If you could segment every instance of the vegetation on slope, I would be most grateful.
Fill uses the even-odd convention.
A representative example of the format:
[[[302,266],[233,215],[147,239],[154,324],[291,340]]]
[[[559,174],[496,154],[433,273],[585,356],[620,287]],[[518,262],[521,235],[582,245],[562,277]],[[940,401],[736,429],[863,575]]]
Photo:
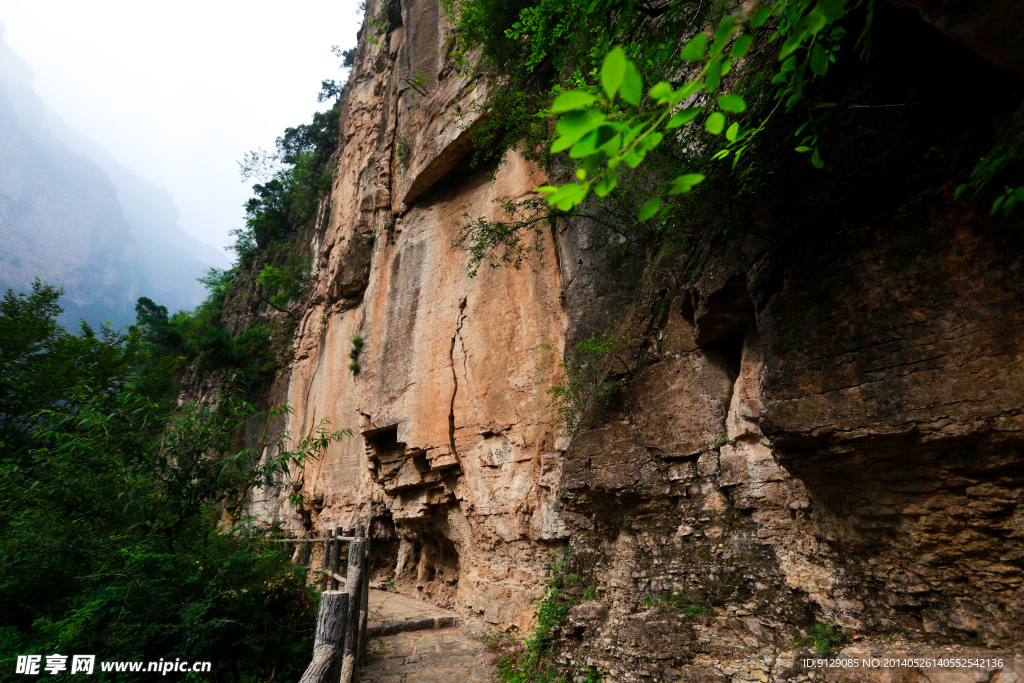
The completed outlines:
[[[243,425],[269,424],[281,411],[260,411],[239,397],[239,376],[230,377],[216,407],[184,403],[171,412],[151,398],[162,393],[161,359],[149,351],[143,337],[174,336],[175,330],[152,322],[162,317],[148,309],[149,326],[118,333],[103,328],[98,335],[85,325],[73,336],[56,324],[62,291],[37,280],[30,293],[7,292],[0,304],[0,507],[0,642],[0,667],[9,672],[18,653],[89,653],[101,660],[201,660],[213,662],[213,671],[204,680],[265,681],[298,677],[309,655],[315,600],[300,571],[289,563],[289,552],[264,540],[272,531],[229,516],[253,488],[282,485],[290,470],[319,455],[330,441],[342,436],[323,427],[293,445],[286,433],[266,433],[260,438],[278,454],[263,462],[262,451],[237,445]]]

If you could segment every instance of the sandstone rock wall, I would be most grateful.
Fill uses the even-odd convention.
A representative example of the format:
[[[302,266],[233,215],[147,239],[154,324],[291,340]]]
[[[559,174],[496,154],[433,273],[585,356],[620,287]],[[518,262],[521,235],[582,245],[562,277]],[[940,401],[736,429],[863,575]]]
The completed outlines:
[[[294,360],[273,391],[295,409],[286,426],[296,436],[308,434],[326,417],[335,429],[352,428],[356,435],[333,446],[322,460],[306,468],[297,483],[309,502],[295,511],[280,492],[268,492],[255,507],[299,532],[304,524],[318,530],[367,522],[390,566],[380,568],[408,592],[472,611],[494,626],[527,628],[547,560],[547,545],[564,543],[568,533],[552,510],[559,430],[544,388],[557,379],[566,319],[559,297],[560,281],[551,237],[542,235],[539,257],[521,270],[486,268],[470,279],[467,253],[452,247],[462,215],[500,218],[494,198],[525,196],[546,177],[517,156],[496,170],[470,168],[467,130],[475,122],[470,113],[482,95],[480,76],[460,72],[445,55],[445,28],[436,2],[403,3],[400,14],[370,2],[367,15],[384,18],[385,33],[365,26],[342,116],[342,144],[333,191],[322,206],[312,243],[316,253],[316,278],[296,332]],[[349,368],[356,335],[362,339],[357,372]]]
[[[369,523],[381,571],[404,591],[455,607],[490,628],[527,630],[552,552],[569,543],[579,601],[559,635],[559,655],[576,673],[595,665],[612,680],[783,681],[827,676],[800,669],[790,641],[797,630],[833,622],[870,652],[933,653],[946,644],[988,654],[1015,652],[1024,636],[1024,530],[1021,399],[1024,395],[1024,243],[1021,220],[994,219],[950,195],[949,174],[974,152],[985,112],[965,123],[915,108],[900,124],[912,132],[897,163],[872,151],[887,144],[878,124],[858,118],[849,129],[862,159],[838,159],[848,185],[870,176],[878,208],[839,204],[795,229],[774,229],[767,217],[735,239],[605,270],[589,224],[560,222],[539,237],[539,253],[520,270],[484,267],[471,279],[467,253],[451,248],[461,216],[501,218],[495,199],[524,197],[545,180],[543,172],[516,155],[496,169],[474,168],[467,161],[484,79],[458,69],[446,52],[448,29],[434,0],[370,4],[342,117],[342,141],[335,184],[307,238],[316,253],[315,278],[295,334],[294,357],[269,394],[295,409],[286,426],[297,436],[310,433],[322,419],[355,432],[295,480],[307,502],[295,510],[280,492],[264,492],[253,508],[298,532]],[[591,406],[571,436],[562,427],[545,389],[562,379],[561,363],[579,341],[608,324],[603,310],[618,307],[615,331],[629,341],[611,393]],[[871,70],[851,91],[904,96]],[[907,98],[942,96],[931,82],[906,76]],[[1021,662],[1008,665],[968,680],[1019,681]],[[917,669],[898,672],[892,680],[939,680]]]

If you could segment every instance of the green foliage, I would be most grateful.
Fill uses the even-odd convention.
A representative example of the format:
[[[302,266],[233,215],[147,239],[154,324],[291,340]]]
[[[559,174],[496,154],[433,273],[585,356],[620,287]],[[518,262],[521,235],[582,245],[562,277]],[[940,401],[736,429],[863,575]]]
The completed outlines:
[[[972,197],[977,197],[979,193],[995,179],[1005,173],[1008,169],[1024,160],[1024,109],[1020,109],[1013,118],[1011,123],[988,152],[982,156],[971,172],[969,181],[959,186],[955,193],[958,197],[970,189]],[[1009,216],[1019,201],[1024,203],[1024,186],[1004,186],[1003,192],[991,204],[991,214],[1001,212],[1003,216]]]
[[[553,405],[570,430],[575,427],[591,405],[598,401],[606,401],[610,399],[617,385],[618,376],[630,373],[637,368],[624,357],[628,347],[628,338],[607,329],[599,335],[594,335],[577,345],[574,354],[562,364],[564,371],[564,379],[549,390],[553,397]]]
[[[397,142],[395,150],[395,155],[401,165],[404,165],[410,157],[411,153],[411,145],[407,137],[402,137]],[[396,171],[400,176],[401,172],[401,167]]]
[[[192,659],[213,661],[215,670],[203,680],[261,681],[297,678],[308,659],[316,605],[301,573],[289,563],[289,551],[263,540],[269,531],[240,520],[225,518],[254,488],[279,486],[289,481],[296,467],[322,454],[328,443],[342,437],[323,424],[310,436],[296,441],[277,431],[256,434],[261,449],[237,446],[240,431],[279,422],[282,411],[260,411],[229,390],[239,384],[231,379],[217,406],[181,405],[173,414],[134,389],[140,382],[131,375],[146,347],[137,348],[135,335],[145,334],[153,345],[180,345],[165,309],[144,298],[138,308],[140,325],[128,335],[68,335],[57,324],[59,290],[38,282],[29,295],[7,294],[0,318],[4,356],[6,388],[24,392],[49,382],[53,392],[30,403],[5,403],[1,409],[18,447],[0,452],[0,615],[0,668],[13,667],[13,656],[29,652],[83,652],[114,660]]]
[[[236,335],[232,335],[224,325],[225,305],[229,289],[235,277],[235,271],[211,269],[205,277],[199,280],[207,287],[209,293],[207,299],[192,311],[175,313],[169,320],[170,325],[177,330],[182,342],[178,349],[171,347],[171,351],[178,350],[186,361],[194,361],[197,374],[201,376],[212,370],[238,370],[253,380],[274,367],[274,353],[269,342],[275,331],[274,324],[265,324],[252,327]]]
[[[536,624],[530,635],[524,639],[521,649],[501,656],[496,659],[499,679],[507,683],[565,683],[559,668],[553,661],[551,648],[554,630],[563,624],[570,609],[578,600],[574,595],[565,591],[567,582],[564,573],[566,565],[572,555],[571,547],[566,546],[550,565],[551,577],[546,584],[544,596],[539,602],[534,617]]]
[[[757,188],[770,171],[755,154],[758,136],[776,112],[787,112],[801,102],[808,82],[828,75],[846,31],[840,24],[855,8],[866,6],[869,26],[873,1],[776,0],[730,16],[722,3],[668,3],[657,7],[618,0],[600,0],[584,4],[571,0],[523,0],[511,4],[488,0],[448,0],[446,10],[456,25],[453,49],[457,57],[477,48],[493,74],[485,120],[475,137],[481,157],[498,158],[513,145],[540,162],[565,152],[578,181],[545,187],[552,209],[578,214],[588,196],[587,218],[609,207],[632,204],[630,217],[615,207],[605,248],[614,261],[636,246],[685,243],[687,231],[682,222],[692,223],[695,202],[685,198],[709,178],[716,181],[717,200],[734,199],[736,192],[726,186],[738,179],[740,193]],[[809,109],[799,146],[819,169],[825,164],[817,145],[823,118],[829,113],[826,105]],[[502,233],[477,229],[498,244],[519,237],[514,229]],[[772,68],[771,60],[784,44],[787,55]],[[558,117],[550,138],[544,117]],[[653,155],[658,160],[644,169],[633,170]],[[555,162],[553,177],[560,178],[560,162]]]
[[[97,332],[82,321],[78,335],[69,334],[56,322],[63,309],[58,302],[64,290],[47,284],[36,278],[28,293],[17,293],[9,287],[0,302],[0,458],[22,459],[37,442],[34,432],[40,421],[39,411],[56,408],[61,404],[68,389],[82,383],[104,393],[115,393],[125,388],[132,380],[132,371],[140,362],[140,339],[136,331],[115,332],[103,324]]]
[[[791,633],[790,645],[791,649],[812,647],[817,653],[823,656],[829,656],[849,642],[849,639],[835,622],[816,623],[808,629],[806,635],[802,635],[797,632]]]
[[[643,606],[665,612],[679,613],[685,618],[710,615],[711,611],[708,607],[692,603],[684,593],[677,592],[670,586],[668,590],[656,596],[646,598],[643,602]]]
[[[428,94],[429,82],[425,73],[421,69],[417,69],[411,79],[405,79],[405,82],[416,92],[423,96],[427,96]]]
[[[635,168],[680,127],[703,124],[703,129],[712,136],[724,135],[725,142],[709,159],[718,160],[732,156],[734,166],[748,149],[755,134],[766,126],[763,119],[758,126],[743,125],[743,120],[729,120],[747,110],[745,98],[734,92],[721,92],[723,79],[750,50],[754,33],[773,18],[778,27],[771,38],[783,41],[778,58],[784,60],[774,81],[779,87],[775,97],[788,110],[801,100],[806,80],[826,74],[845,31],[831,25],[850,12],[844,1],[818,3],[814,0],[781,0],[748,13],[723,16],[711,37],[699,32],[682,47],[679,69],[689,62],[697,66],[678,87],[664,79],[651,86],[644,100],[642,74],[622,47],[614,47],[604,57],[599,72],[600,87],[564,91],[555,98],[549,112],[559,115],[551,153],[568,151],[570,158],[580,160],[575,176],[583,182],[541,187],[538,192],[546,193],[548,204],[567,211],[583,202],[592,191],[600,199],[616,188],[622,167]],[[659,184],[658,196],[647,201],[640,210],[639,220],[649,220],[659,213],[664,197],[688,193],[707,176],[693,168]],[[813,144],[817,136],[806,136],[799,151],[812,151],[812,162],[818,169],[824,165]]]
[[[178,375],[190,363],[199,378],[213,371],[237,371],[251,380],[257,380],[275,367],[274,339],[287,330],[275,322],[257,325],[235,334],[230,333],[224,320],[227,297],[236,274],[235,270],[210,269],[200,281],[207,287],[208,296],[196,309],[167,316],[166,308],[142,296],[136,307],[137,317],[136,330],[144,353],[140,356],[132,382],[134,390],[168,406],[176,399]],[[288,273],[286,267],[277,271]],[[283,287],[288,283],[277,283]]]
[[[258,179],[262,181],[253,185],[254,196],[246,204],[246,227],[232,232],[236,239],[233,248],[243,266],[252,262],[260,251],[292,234],[314,216],[320,197],[330,190],[333,176],[330,160],[337,147],[339,132],[339,106],[337,102],[331,110],[314,113],[312,122],[287,129],[276,141],[276,151],[272,153],[261,149],[249,152],[239,164],[243,180]],[[341,93],[329,89],[328,98]]]
[[[467,213],[463,213],[462,220],[456,223],[457,236],[453,241],[453,246],[470,252],[469,271],[470,278],[478,274],[480,264],[486,262],[493,268],[505,265],[519,270],[529,256],[542,250],[540,239],[545,228],[549,226],[552,216],[542,201],[532,197],[521,201],[503,197],[492,200],[500,206],[507,220],[490,221],[483,216],[473,218]]]
[[[287,308],[290,303],[300,298],[311,278],[312,253],[307,251],[304,256],[291,245],[282,245],[271,252],[270,257],[275,259],[280,265],[265,264],[257,277],[257,294],[262,301],[276,310],[287,313],[294,320],[296,316]]]
[[[351,338],[351,346],[348,355],[351,360],[348,367],[353,374],[356,375],[360,373],[361,367],[358,360],[365,343],[363,338],[359,335],[356,335]]]
[[[349,78],[343,81],[339,81],[332,79],[326,79],[321,81],[321,90],[317,97],[319,103],[332,100],[338,101],[347,91],[350,83]],[[348,50],[343,50],[336,45],[331,47],[331,50],[334,55],[342,59],[342,63],[341,68],[349,69],[353,66],[356,53],[356,48],[352,48]]]

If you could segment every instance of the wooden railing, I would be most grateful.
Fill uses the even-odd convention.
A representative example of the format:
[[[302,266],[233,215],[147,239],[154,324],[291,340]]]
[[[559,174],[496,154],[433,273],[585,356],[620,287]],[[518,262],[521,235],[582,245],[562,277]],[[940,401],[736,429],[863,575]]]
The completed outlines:
[[[296,563],[308,566],[313,545],[323,543],[324,549],[320,569],[309,570],[320,575],[320,599],[312,659],[299,683],[353,683],[366,650],[369,588],[368,577],[368,563],[369,541],[361,524],[352,535],[342,535],[343,528],[328,531],[324,538],[285,539],[281,541],[297,544]],[[343,543],[348,543],[349,551],[345,577],[340,575],[341,548]],[[344,590],[338,590],[343,584]]]

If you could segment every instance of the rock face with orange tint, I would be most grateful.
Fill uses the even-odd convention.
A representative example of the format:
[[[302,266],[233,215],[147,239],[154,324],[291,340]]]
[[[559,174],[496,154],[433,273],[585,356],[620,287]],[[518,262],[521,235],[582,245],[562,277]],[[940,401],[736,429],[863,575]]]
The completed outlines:
[[[492,628],[527,630],[554,551],[573,541],[563,590],[573,604],[554,637],[559,658],[577,678],[592,665],[613,681],[779,681],[824,679],[799,665],[801,633],[857,636],[859,651],[919,653],[967,643],[977,657],[1019,647],[1024,637],[1024,528],[1021,401],[1024,397],[1024,245],[1020,219],[998,220],[951,196],[950,176],[978,152],[986,115],[961,111],[950,121],[940,108],[946,93],[927,77],[897,83],[890,74],[906,60],[898,44],[848,80],[851,147],[834,152],[842,174],[810,176],[799,158],[780,170],[803,180],[802,194],[846,198],[794,217],[790,195],[748,213],[750,224],[727,237],[715,232],[686,252],[639,253],[610,269],[592,222],[560,220],[530,236],[536,250],[521,269],[482,267],[470,278],[468,253],[452,247],[464,217],[502,220],[498,198],[528,198],[546,175],[514,152],[497,168],[473,168],[469,161],[484,81],[445,58],[448,29],[433,0],[408,0],[387,10],[372,1],[341,118],[342,141],[333,190],[305,238],[315,254],[315,275],[301,307],[290,363],[269,391],[269,401],[293,406],[287,427],[297,436],[310,434],[323,419],[354,431],[293,482],[305,501],[296,509],[280,491],[263,492],[251,509],[298,532],[368,524],[375,554],[371,566],[405,592],[450,606]],[[585,368],[597,389],[569,430],[556,415],[547,389],[564,380],[561,362],[592,336],[607,348]],[[914,15],[879,6],[877,21],[893,30],[919,26],[921,59],[980,74],[994,83],[1010,77],[958,46],[955,54]],[[915,97],[930,105],[891,114],[902,129],[874,116],[876,90],[890,99]],[[1011,657],[981,680],[1017,680],[1021,662]],[[898,680],[869,672],[846,679],[833,670],[827,680]],[[899,680],[933,680],[913,666]]]
[[[307,502],[297,511],[281,496],[267,491],[254,508],[300,532],[302,522],[319,530],[369,521],[378,558],[386,557],[400,587],[447,605],[473,609],[492,624],[527,626],[547,560],[547,545],[568,537],[554,506],[557,424],[546,388],[558,379],[566,321],[559,295],[561,284],[551,234],[537,234],[536,256],[520,270],[484,268],[471,279],[466,251],[453,248],[462,216],[501,218],[495,198],[524,198],[547,177],[516,155],[498,169],[471,169],[469,135],[474,119],[452,113],[471,110],[483,95],[479,76],[461,73],[442,59],[445,31],[436,2],[406,3],[381,35],[365,27],[342,115],[342,141],[333,190],[321,207],[311,239],[317,271],[295,335],[293,360],[273,391],[295,410],[286,426],[295,435],[308,434],[326,417],[335,429],[352,428],[354,436],[334,445],[296,481]]]

